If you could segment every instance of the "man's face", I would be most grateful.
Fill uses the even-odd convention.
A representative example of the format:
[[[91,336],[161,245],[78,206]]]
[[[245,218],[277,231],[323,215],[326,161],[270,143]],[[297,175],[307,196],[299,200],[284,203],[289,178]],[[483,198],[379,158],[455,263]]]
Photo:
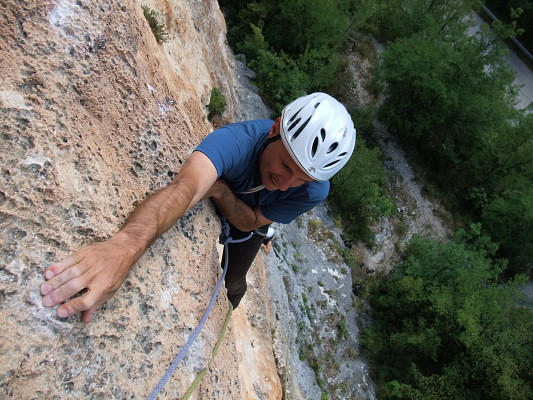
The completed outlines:
[[[285,191],[292,187],[296,187],[308,182],[314,181],[313,179],[305,173],[293,159],[286,149],[282,139],[271,143],[266,147],[259,160],[259,166],[263,184],[267,190],[273,191],[278,189],[282,191]],[[279,134],[280,130],[280,118],[278,118],[272,127],[269,134],[269,138]]]

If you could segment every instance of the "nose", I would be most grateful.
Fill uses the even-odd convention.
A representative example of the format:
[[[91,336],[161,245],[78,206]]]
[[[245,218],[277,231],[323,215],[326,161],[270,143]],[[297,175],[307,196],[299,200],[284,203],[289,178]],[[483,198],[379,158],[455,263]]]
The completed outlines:
[[[279,188],[281,191],[285,191],[294,186],[295,183],[297,179],[295,176],[282,176],[278,178],[279,180]]]

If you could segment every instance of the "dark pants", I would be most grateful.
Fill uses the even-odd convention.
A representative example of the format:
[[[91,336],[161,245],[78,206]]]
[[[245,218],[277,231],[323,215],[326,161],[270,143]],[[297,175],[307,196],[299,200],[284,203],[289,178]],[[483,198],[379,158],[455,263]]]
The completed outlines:
[[[234,309],[236,309],[247,290],[246,275],[255,257],[259,250],[264,238],[262,234],[254,233],[250,239],[240,243],[232,243],[228,244],[228,255],[224,249],[222,260],[222,268],[224,267],[226,258],[228,256],[228,267],[225,279],[225,284],[229,301],[232,303]],[[249,232],[243,232],[230,225],[230,236],[234,239],[239,239],[244,238],[249,235]],[[263,231],[264,227],[260,229]]]

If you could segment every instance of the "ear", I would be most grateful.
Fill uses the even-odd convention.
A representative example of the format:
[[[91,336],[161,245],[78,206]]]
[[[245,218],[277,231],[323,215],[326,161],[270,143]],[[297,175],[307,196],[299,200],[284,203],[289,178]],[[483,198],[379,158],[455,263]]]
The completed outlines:
[[[267,137],[271,138],[279,134],[280,133],[280,129],[281,119],[282,118],[278,117],[275,122],[272,126],[269,132],[269,136]]]

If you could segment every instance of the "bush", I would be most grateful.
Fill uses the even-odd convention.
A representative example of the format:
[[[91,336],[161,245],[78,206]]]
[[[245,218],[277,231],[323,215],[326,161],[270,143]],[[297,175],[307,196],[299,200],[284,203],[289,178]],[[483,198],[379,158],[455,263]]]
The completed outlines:
[[[368,149],[363,139],[359,138],[356,143],[356,148],[354,154],[344,168],[332,178],[331,197],[334,211],[340,215],[345,229],[345,237],[349,240],[362,240],[372,242],[372,235],[369,226],[382,216],[390,216],[394,204],[387,198],[384,187],[386,179],[386,175],[381,160],[382,153],[378,148]]]
[[[210,121],[215,115],[220,115],[224,112],[226,105],[226,100],[224,95],[220,91],[217,87],[214,87],[211,92],[210,98],[210,102],[207,106],[208,110],[208,117]]]
[[[291,59],[288,55],[282,52],[278,54],[265,50],[258,51],[257,59],[251,61],[250,66],[257,72],[256,82],[260,89],[262,94],[265,95],[268,104],[280,113],[284,106],[299,97],[304,95],[309,85],[309,78],[304,72],[300,70],[295,61]]]
[[[166,29],[164,24],[160,22],[158,18],[160,14],[154,10],[149,8],[147,5],[142,5],[143,13],[158,43],[167,42],[169,38],[169,33]]]
[[[370,17],[373,8],[361,7],[338,0],[285,0],[273,2],[264,0],[249,1],[231,0],[220,0],[220,4],[227,16],[229,42],[237,51],[245,54],[250,66],[257,74],[256,83],[268,104],[278,112],[287,104],[298,97],[310,92],[319,91],[330,92],[340,65],[340,50],[344,42],[347,29],[354,29]]]
[[[527,266],[533,258],[533,191],[528,181],[520,184],[515,184],[512,189],[504,192],[497,196],[484,207],[482,213],[482,220],[483,226],[486,231],[493,239],[499,243],[500,247],[499,255],[510,259],[512,268],[511,273],[522,272],[527,271]]]

